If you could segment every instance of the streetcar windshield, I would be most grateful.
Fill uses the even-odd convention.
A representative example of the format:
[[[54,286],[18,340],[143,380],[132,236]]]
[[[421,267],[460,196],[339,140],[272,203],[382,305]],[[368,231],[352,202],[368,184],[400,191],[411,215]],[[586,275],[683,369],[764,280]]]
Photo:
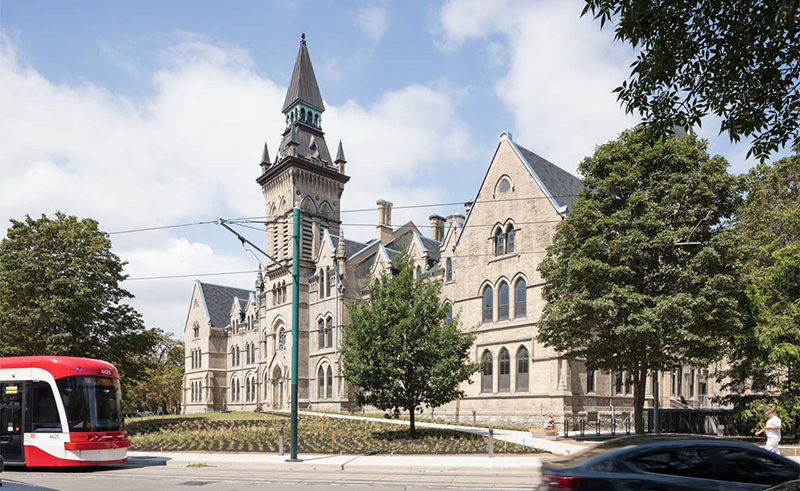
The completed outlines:
[[[123,423],[121,407],[121,396],[119,380],[114,378],[90,376],[71,376],[56,380],[63,401],[70,431],[75,432],[122,431]]]

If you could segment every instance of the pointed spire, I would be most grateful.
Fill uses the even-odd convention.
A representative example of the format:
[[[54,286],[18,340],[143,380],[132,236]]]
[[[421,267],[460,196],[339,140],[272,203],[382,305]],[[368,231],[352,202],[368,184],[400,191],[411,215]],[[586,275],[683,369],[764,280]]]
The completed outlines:
[[[342,259],[346,258],[345,257],[345,242],[344,231],[340,227],[337,247],[335,253],[335,257]]]
[[[300,101],[321,111],[325,110],[308,51],[305,40],[305,34],[302,34],[300,46],[287,92],[282,112],[286,112],[296,101]]]
[[[262,272],[261,264],[259,262],[258,268],[257,277],[255,285],[255,288],[258,293],[263,293],[264,289],[264,282]]]
[[[345,163],[347,162],[344,154],[342,142],[343,141],[339,140],[337,152],[337,154],[334,162],[336,163],[343,162],[341,163]]]
[[[262,156],[262,160],[260,164],[262,170],[262,174],[267,172],[267,170],[271,164],[268,150],[267,143],[265,142]]]
[[[264,164],[269,165],[270,163],[269,153],[267,143],[265,142],[262,156],[262,160],[261,163]]]

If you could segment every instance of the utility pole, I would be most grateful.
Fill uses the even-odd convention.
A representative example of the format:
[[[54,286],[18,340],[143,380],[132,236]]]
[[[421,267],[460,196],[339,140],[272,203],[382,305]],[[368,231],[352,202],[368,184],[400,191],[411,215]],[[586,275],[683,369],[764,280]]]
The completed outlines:
[[[298,398],[298,369],[299,347],[299,273],[300,239],[300,209],[296,203],[293,212],[293,253],[291,274],[292,278],[292,357],[291,380],[291,395],[290,412],[291,416],[290,455],[288,462],[300,462],[297,456]],[[288,269],[276,259],[230,227],[224,219],[219,219],[215,223],[223,227],[235,235],[243,245],[248,244],[269,259],[280,268],[288,271]]]
[[[291,462],[299,462],[297,455],[298,423],[298,369],[299,347],[299,267],[300,245],[300,209],[296,203],[293,212],[293,249],[292,272],[292,357],[291,380],[291,423],[290,458],[286,461]]]
[[[660,433],[659,418],[659,374],[657,370],[653,370],[653,399],[654,397],[653,408],[654,433]]]

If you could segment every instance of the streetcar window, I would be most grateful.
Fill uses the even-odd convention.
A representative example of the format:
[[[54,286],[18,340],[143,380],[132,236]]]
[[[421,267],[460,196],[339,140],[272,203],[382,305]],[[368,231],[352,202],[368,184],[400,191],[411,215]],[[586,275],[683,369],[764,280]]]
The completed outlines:
[[[46,382],[39,381],[33,384],[31,392],[31,428],[33,432],[62,432],[60,419],[53,391],[50,385]]]
[[[70,431],[81,432],[106,431],[122,431],[122,418],[119,380],[104,377],[84,376],[72,376],[56,380],[64,404]]]

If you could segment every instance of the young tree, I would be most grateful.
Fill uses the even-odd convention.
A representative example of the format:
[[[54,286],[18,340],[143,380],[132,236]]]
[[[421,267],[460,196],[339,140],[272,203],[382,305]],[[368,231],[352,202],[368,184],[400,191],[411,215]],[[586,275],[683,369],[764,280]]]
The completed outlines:
[[[457,317],[448,320],[450,307],[440,299],[441,284],[438,280],[415,278],[412,259],[407,252],[394,259],[394,274],[383,272],[369,284],[369,300],[350,306],[351,323],[343,331],[342,355],[344,374],[347,381],[357,388],[356,398],[359,404],[370,404],[382,410],[408,410],[410,417],[410,436],[416,438],[415,413],[420,406],[438,407],[464,395],[458,386],[480,368],[480,364],[469,361],[469,354],[475,335],[459,330]]]
[[[745,332],[736,338],[729,351],[728,387],[732,392],[728,399],[736,405],[737,411],[746,416],[758,415],[765,405],[771,406],[786,419],[787,426],[793,424],[797,433],[800,410],[800,185],[800,154],[780,160],[771,166],[761,164],[750,170],[745,179],[746,199],[737,212],[736,229],[744,239],[748,257],[746,279],[751,317]],[[754,390],[744,393],[738,389],[746,387]],[[786,418],[795,415],[794,423]]]
[[[143,379],[137,382],[131,393],[131,397],[126,400],[126,411],[131,412],[138,409],[148,409],[154,412],[160,407],[167,412],[177,407],[181,400],[181,389],[184,373],[184,360],[185,354],[183,341],[173,338],[171,334],[159,329],[155,329],[158,335],[158,342],[147,357],[148,366],[145,371]]]
[[[691,135],[648,145],[642,127],[624,132],[618,139],[602,145],[579,165],[586,187],[566,219],[558,225],[552,244],[539,268],[546,283],[542,293],[546,301],[537,339],[571,356],[585,358],[588,368],[630,372],[634,387],[634,423],[637,434],[643,432],[643,410],[648,371],[673,369],[681,362],[700,367],[720,358],[724,346],[741,327],[741,251],[733,231],[726,225],[738,201],[737,179],[727,173],[727,162],[721,157],[708,158],[706,143]]]
[[[628,43],[639,52],[628,80],[615,90],[628,112],[639,111],[645,118],[654,134],[665,135],[676,125],[687,127],[698,125],[706,114],[715,114],[722,120],[720,132],[727,132],[732,141],[739,141],[742,136],[754,137],[749,153],[763,160],[786,144],[797,145],[800,140],[800,0],[706,0],[700,1],[674,0],[655,2],[648,0],[586,0],[585,14],[590,11],[602,23],[615,22],[616,39]]]
[[[0,245],[0,356],[39,355],[62,355],[100,358],[115,364],[120,372],[124,390],[141,377],[146,366],[144,355],[157,343],[157,335],[144,327],[140,314],[123,301],[133,296],[119,285],[127,277],[123,272],[124,263],[112,251],[108,235],[100,231],[96,221],[57,213],[53,220],[44,215],[36,220],[27,215],[24,221],[13,220],[5,238]]]

